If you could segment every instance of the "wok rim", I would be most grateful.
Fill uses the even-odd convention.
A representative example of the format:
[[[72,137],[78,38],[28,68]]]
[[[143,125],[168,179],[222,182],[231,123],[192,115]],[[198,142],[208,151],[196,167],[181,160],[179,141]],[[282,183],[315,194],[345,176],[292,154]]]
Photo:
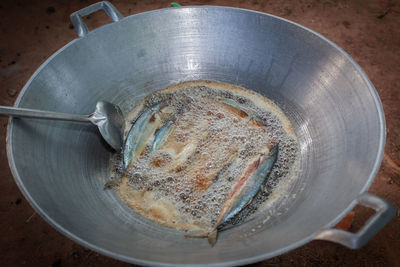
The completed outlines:
[[[228,265],[233,266],[248,264],[262,261],[285,253],[301,246],[313,240],[316,235],[320,230],[332,228],[336,224],[349,212],[357,205],[356,198],[339,214],[335,218],[320,229],[316,229],[314,233],[287,246],[277,250],[238,260],[202,264],[170,263],[155,261],[138,259],[110,251],[85,240],[64,228],[45,213],[32,197],[29,192],[25,187],[16,168],[12,147],[13,118],[10,118],[7,126],[6,143],[7,156],[10,169],[14,179],[17,185],[34,210],[50,225],[63,235],[73,241],[96,252],[115,259],[126,262],[135,264],[157,266],[205,266],[224,266]],[[373,98],[378,113],[379,121],[379,145],[374,165],[370,174],[365,184],[358,194],[360,195],[368,190],[376,176],[382,161],[386,139],[386,123],[382,103],[374,86],[364,71],[352,57],[336,44],[320,34],[308,28],[290,20],[267,13],[241,8],[222,6],[203,5],[205,6],[188,6],[164,8],[144,12],[124,17],[121,21],[140,16],[144,16],[151,13],[166,12],[171,9],[211,9],[209,8],[232,10],[239,12],[251,13],[270,17],[298,27],[310,33],[326,42],[344,56],[355,68],[361,76]],[[57,56],[70,46],[84,38],[77,37],[59,49],[41,64],[28,80],[19,94],[13,106],[18,107],[30,85],[40,72]],[[102,26],[89,32],[88,35],[92,34],[102,27],[109,27],[119,22],[114,22]]]

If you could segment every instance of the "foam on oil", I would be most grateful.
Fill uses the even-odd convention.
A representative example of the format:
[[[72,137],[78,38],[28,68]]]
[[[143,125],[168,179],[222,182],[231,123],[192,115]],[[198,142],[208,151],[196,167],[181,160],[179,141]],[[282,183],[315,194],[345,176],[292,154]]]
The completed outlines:
[[[128,170],[123,170],[122,156],[118,155],[113,159],[114,169],[113,178],[123,177],[117,191],[119,195],[127,204],[146,217],[166,226],[190,230],[206,230],[211,228],[219,216],[220,210],[228,194],[252,159],[272,144],[279,144],[278,158],[264,185],[249,205],[229,223],[234,224],[240,223],[257,211],[268,209],[279,197],[293,180],[299,156],[299,148],[297,139],[289,121],[280,109],[270,100],[252,91],[226,84],[202,81],[181,83],[153,93],[140,102],[127,116],[127,130],[129,130],[137,118],[146,109],[160,102],[167,103],[169,108],[173,110],[173,122],[174,128],[167,140],[157,151],[151,152],[147,148],[137,161],[133,162]],[[252,119],[221,103],[219,99],[229,99],[241,105],[245,110],[255,114],[262,124],[255,123]],[[146,147],[150,147],[154,137],[150,137]],[[160,119],[171,120],[171,117]]]

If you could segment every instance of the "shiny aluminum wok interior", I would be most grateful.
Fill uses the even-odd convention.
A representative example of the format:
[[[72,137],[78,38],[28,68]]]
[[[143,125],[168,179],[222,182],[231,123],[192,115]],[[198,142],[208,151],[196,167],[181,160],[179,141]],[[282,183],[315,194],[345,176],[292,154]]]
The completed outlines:
[[[129,111],[136,102],[151,92],[182,81],[199,80],[213,80],[242,86],[256,91],[275,101],[286,113],[293,124],[301,145],[301,162],[299,178],[290,190],[296,197],[281,207],[280,213],[264,224],[260,224],[269,214],[262,214],[255,219],[237,227],[221,232],[216,247],[211,247],[204,239],[185,239],[182,232],[158,226],[142,218],[123,204],[113,192],[102,189],[110,174],[109,156],[112,151],[102,140],[95,127],[86,124],[28,119],[13,119],[9,127],[7,146],[10,165],[17,184],[35,209],[54,227],[73,240],[99,252],[125,261],[142,264],[242,264],[262,260],[282,253],[316,238],[334,240],[353,248],[358,247],[390,219],[392,207],[376,197],[363,194],[369,187],[379,167],[385,140],[385,120],[380,101],[373,86],[358,65],[338,47],[321,36],[297,24],[266,14],[240,9],[220,7],[191,7],[163,9],[123,18],[109,3],[103,2],[72,15],[72,19],[81,38],[74,40],[47,60],[31,78],[19,96],[15,106],[73,113],[86,113],[92,110],[99,99],[119,104],[124,112]],[[378,214],[370,223],[376,230],[366,229],[362,236],[344,237],[348,233],[328,230],[358,202],[377,208]],[[99,8],[106,10],[114,22],[89,32],[78,18]]]

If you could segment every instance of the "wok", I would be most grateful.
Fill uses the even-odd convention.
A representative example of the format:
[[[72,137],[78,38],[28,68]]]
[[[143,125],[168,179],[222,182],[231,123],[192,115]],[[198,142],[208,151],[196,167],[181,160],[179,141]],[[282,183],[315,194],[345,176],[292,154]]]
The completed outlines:
[[[221,232],[216,247],[210,247],[205,239],[185,239],[182,232],[157,225],[141,217],[119,200],[113,191],[102,190],[105,182],[109,180],[111,151],[93,127],[76,123],[27,119],[12,119],[8,127],[7,146],[9,163],[16,183],[34,208],[46,221],[66,236],[79,243],[98,252],[127,262],[149,265],[207,264],[214,265],[239,265],[263,260],[283,253],[315,239],[322,239],[337,242],[351,248],[360,248],[394,216],[395,207],[380,198],[367,193],[381,162],[385,141],[385,120],[380,100],[373,86],[361,68],[340,48],[320,35],[298,24],[267,14],[234,8],[205,6],[161,9],[124,18],[109,2],[100,2],[72,14],[71,18],[79,37],[55,53],[37,70],[24,87],[15,104],[19,107],[85,114],[93,110],[98,100],[105,100],[119,105],[125,113],[147,94],[175,83],[194,80],[209,80],[229,83],[253,90],[273,100],[289,116],[299,140],[301,152],[300,173],[288,191],[287,197],[273,210],[267,210],[242,225]],[[358,233],[352,233],[331,228],[357,204],[373,208],[376,212]],[[83,22],[82,17],[102,8],[114,21],[90,32]]]

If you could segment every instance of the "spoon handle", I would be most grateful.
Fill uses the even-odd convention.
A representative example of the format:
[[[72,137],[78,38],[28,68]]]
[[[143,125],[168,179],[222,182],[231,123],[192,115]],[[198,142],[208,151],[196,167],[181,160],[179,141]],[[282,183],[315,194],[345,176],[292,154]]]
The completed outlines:
[[[4,106],[0,106],[0,115],[6,116],[19,117],[38,118],[45,119],[62,120],[67,121],[90,122],[89,117],[89,115],[70,114],[53,112],[47,111],[36,110],[34,109],[20,108]]]

